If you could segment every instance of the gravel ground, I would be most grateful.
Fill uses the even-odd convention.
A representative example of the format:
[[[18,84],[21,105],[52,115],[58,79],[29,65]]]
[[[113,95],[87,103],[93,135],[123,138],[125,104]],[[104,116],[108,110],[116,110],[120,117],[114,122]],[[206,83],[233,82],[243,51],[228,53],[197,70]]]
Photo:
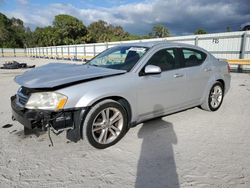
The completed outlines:
[[[14,94],[18,87],[13,80],[14,76],[21,74],[25,70],[0,70],[0,91],[1,95],[0,106],[0,187],[103,187],[168,187],[172,188],[179,187],[242,187],[246,188],[250,187],[250,116],[250,74],[242,74],[232,73],[231,89],[225,98],[220,110],[216,112],[207,112],[196,108],[155,120],[150,121],[131,129],[123,139],[113,147],[103,150],[99,150],[88,147],[83,141],[76,143],[67,141],[64,134],[58,136],[52,135],[55,147],[49,147],[50,143],[47,134],[40,134],[34,131],[31,135],[24,135],[22,125],[11,121],[10,96]],[[0,65],[7,60],[14,60],[40,65],[55,61],[46,59],[16,58],[0,58]],[[5,124],[10,124],[8,128],[3,128]]]

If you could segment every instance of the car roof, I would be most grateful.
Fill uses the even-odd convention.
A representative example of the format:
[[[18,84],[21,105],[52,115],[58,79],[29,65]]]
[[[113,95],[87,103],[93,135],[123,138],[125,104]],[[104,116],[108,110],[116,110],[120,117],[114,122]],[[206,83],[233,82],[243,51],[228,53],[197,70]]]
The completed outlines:
[[[169,41],[164,40],[166,41],[150,41],[144,42],[144,41],[132,43],[126,43],[119,45],[122,46],[134,46],[151,48],[157,46],[161,46],[163,45],[167,47],[177,47],[175,46],[181,47],[194,49],[203,51],[204,52],[209,53],[206,50],[197,46],[189,44],[173,42]]]
[[[141,42],[137,42],[129,43],[121,44],[121,46],[135,46],[146,47],[150,48],[156,45],[161,44],[171,44],[169,43],[173,44],[172,42],[158,41],[149,41],[145,42],[143,41],[139,41]]]
[[[166,41],[146,41],[148,42],[140,41],[142,42],[129,43],[121,44],[121,46],[131,46],[146,47],[151,48],[158,45],[166,45],[167,47],[178,46],[183,47],[187,47],[196,48],[196,46],[188,44],[174,42]]]

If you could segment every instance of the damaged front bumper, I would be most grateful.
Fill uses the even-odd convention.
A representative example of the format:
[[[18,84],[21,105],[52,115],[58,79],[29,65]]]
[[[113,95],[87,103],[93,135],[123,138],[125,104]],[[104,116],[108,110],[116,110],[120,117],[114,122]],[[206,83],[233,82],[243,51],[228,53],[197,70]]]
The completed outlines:
[[[82,126],[84,115],[85,117],[86,108],[78,108],[68,109],[57,111],[52,111],[36,109],[29,109],[22,107],[16,103],[16,95],[11,97],[12,117],[12,119],[17,121],[23,125],[25,129],[29,129],[40,128],[45,131],[48,126],[52,128],[57,132],[61,132],[62,131],[67,130],[67,134],[66,135],[68,139],[75,142],[81,139],[82,138],[81,129],[81,124]]]

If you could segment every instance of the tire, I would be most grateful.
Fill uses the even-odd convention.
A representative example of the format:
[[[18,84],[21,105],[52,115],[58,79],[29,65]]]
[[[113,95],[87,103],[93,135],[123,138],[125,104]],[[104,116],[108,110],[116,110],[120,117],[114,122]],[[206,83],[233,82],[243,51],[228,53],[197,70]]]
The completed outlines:
[[[83,125],[82,129],[83,133],[83,139],[92,146],[99,149],[104,149],[113,145],[117,143],[126,133],[128,129],[128,118],[127,113],[123,106],[119,103],[113,100],[107,99],[109,100],[104,100],[98,103],[92,107],[86,116]]]
[[[223,101],[224,95],[224,90],[223,86],[221,82],[216,82],[211,88],[208,95],[207,95],[206,99],[202,105],[201,106],[202,109],[208,111],[215,111],[219,109]]]

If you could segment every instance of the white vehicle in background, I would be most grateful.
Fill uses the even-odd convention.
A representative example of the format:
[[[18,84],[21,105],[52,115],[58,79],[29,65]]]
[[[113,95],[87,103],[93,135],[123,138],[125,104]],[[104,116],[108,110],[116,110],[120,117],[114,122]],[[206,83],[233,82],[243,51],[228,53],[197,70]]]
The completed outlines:
[[[244,31],[249,31],[250,29],[250,22],[249,22],[242,24],[240,27],[241,30]]]

